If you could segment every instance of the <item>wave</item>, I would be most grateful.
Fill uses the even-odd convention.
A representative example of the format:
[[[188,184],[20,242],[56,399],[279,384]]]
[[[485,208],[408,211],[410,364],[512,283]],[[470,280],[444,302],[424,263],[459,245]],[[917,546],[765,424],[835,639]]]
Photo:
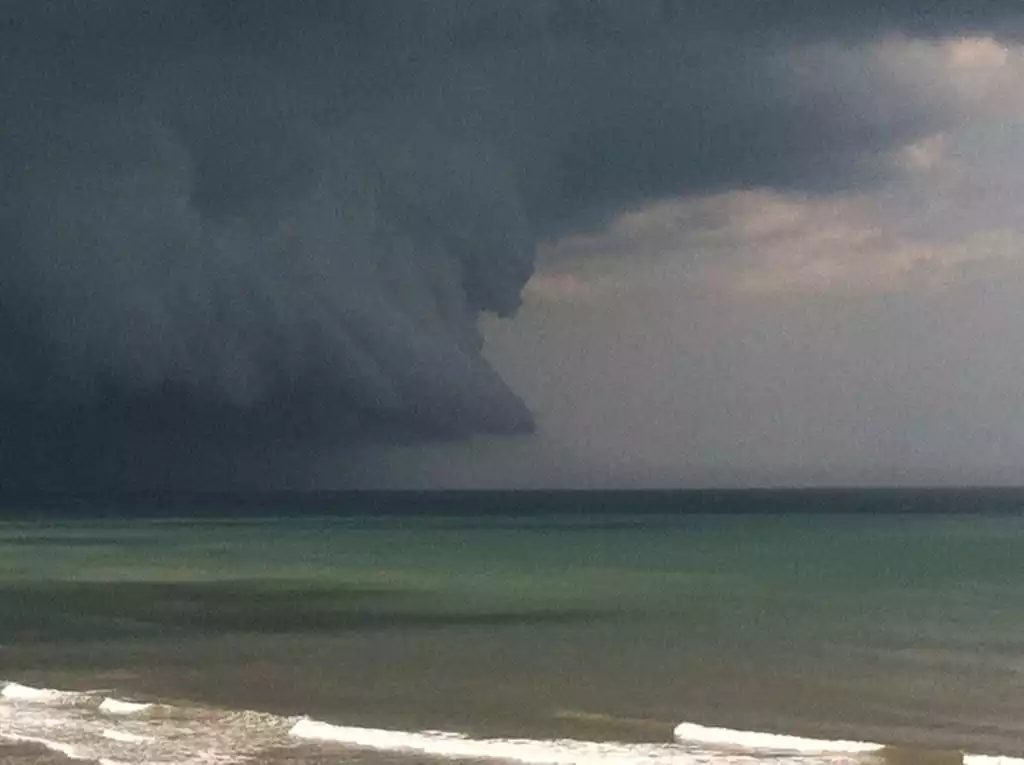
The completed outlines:
[[[736,730],[684,722],[675,726],[672,740],[661,743],[602,742],[572,739],[477,738],[453,732],[393,730],[340,725],[305,717],[287,717],[266,713],[191,706],[174,706],[117,699],[100,692],[65,691],[0,682],[0,739],[40,744],[69,758],[90,760],[107,765],[179,765],[202,762],[231,763],[253,762],[263,751],[328,743],[350,748],[448,760],[490,760],[538,765],[875,765],[910,761],[905,752],[873,742],[806,738],[775,733]],[[992,754],[964,754],[963,765],[1024,765],[1024,759]],[[960,761],[961,755],[950,752],[950,761]]]
[[[815,739],[769,733],[742,731],[725,728],[707,727],[692,723],[684,722],[676,726],[673,733],[677,741],[687,741],[705,744],[722,745],[746,749],[812,754],[833,753],[856,753],[877,752],[885,748],[882,744],[858,741]]]
[[[443,731],[410,732],[335,725],[311,719],[301,719],[293,727],[289,734],[296,738],[345,744],[356,748],[431,756],[448,759],[496,760],[517,762],[529,765],[588,765],[592,763],[614,763],[618,765],[699,765],[710,762],[747,765],[764,761],[753,753],[741,754],[717,752],[672,744],[632,744],[617,742],[595,742],[570,739],[520,739],[510,738],[478,739]],[[810,762],[802,758],[771,757],[771,762],[780,765],[793,765]],[[829,759],[828,763],[856,763],[855,758],[845,759]]]
[[[36,688],[9,681],[0,691],[0,696],[9,700],[43,704],[61,704],[72,703],[81,698],[83,694],[71,691],[64,691],[46,688]]]
[[[140,703],[123,701],[107,697],[99,705],[98,710],[107,714],[116,715],[131,715],[146,711],[152,708],[154,704],[148,703]]]
[[[0,740],[38,744],[72,759],[92,761],[104,765],[197,765],[208,763],[223,765],[248,761],[262,750],[288,744],[287,732],[297,718],[284,718],[269,714],[149,703],[115,698],[98,691],[85,692],[63,691],[0,681]]]
[[[106,730],[101,734],[105,737],[113,741],[133,743],[148,743],[154,741],[154,737],[113,730]]]

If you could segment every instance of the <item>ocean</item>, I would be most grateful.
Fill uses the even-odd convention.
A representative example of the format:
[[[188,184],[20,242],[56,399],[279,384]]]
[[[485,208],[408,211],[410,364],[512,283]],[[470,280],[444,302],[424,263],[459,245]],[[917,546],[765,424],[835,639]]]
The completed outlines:
[[[860,763],[1022,765],[1024,757],[1024,492],[771,492],[368,495],[89,499],[6,502],[0,531],[0,763],[24,765],[72,759],[114,764],[427,763],[461,762],[800,765]]]

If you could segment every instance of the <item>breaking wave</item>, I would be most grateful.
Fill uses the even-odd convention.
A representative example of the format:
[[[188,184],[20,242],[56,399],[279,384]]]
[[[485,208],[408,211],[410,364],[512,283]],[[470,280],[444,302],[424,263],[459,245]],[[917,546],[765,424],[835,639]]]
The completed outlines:
[[[149,703],[144,703],[128,702],[106,697],[99,706],[99,711],[109,714],[116,715],[131,715],[151,709],[153,705]]]
[[[86,697],[86,694],[45,688],[36,688],[12,682],[5,684],[0,692],[0,696],[9,700],[41,704],[69,704]]]
[[[503,738],[479,739],[442,731],[409,732],[334,725],[303,718],[289,732],[293,737],[345,744],[357,748],[425,755],[439,758],[476,760],[487,759],[536,765],[585,765],[601,763],[615,763],[619,765],[692,765],[714,762],[744,765],[770,761],[779,765],[822,763],[857,763],[853,756],[815,759],[796,756],[786,757],[781,750],[766,749],[741,752],[709,748],[685,740],[664,744],[586,741],[570,739],[547,739]]]
[[[907,761],[907,752],[872,742],[806,738],[763,732],[743,731],[684,722],[675,727],[671,739],[659,744],[569,739],[477,738],[453,732],[393,730],[340,725],[314,719],[195,706],[176,706],[113,698],[101,692],[79,692],[33,687],[10,682],[0,684],[0,739],[39,744],[68,757],[111,765],[171,765],[258,762],[261,753],[317,744],[436,760],[488,760],[536,765],[712,765],[880,765]],[[1024,759],[993,754],[950,754],[948,759],[970,765],[1024,765]]]
[[[839,740],[825,740],[766,733],[741,731],[724,728],[707,727],[691,723],[684,722],[675,727],[674,733],[676,740],[715,745],[738,746],[746,749],[806,753],[851,753],[876,752],[883,748],[882,745],[868,742]]]

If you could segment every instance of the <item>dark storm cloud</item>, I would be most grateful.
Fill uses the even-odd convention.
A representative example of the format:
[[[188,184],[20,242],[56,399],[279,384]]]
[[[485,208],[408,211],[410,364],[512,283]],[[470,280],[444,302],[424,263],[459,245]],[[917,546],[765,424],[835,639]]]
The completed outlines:
[[[751,185],[828,189],[874,177],[876,153],[914,138],[941,118],[932,104],[908,104],[879,78],[867,82],[874,110],[857,108],[869,96],[831,89],[826,73],[794,74],[783,56],[793,44],[868,38],[896,30],[922,35],[977,28],[1011,29],[1016,3],[859,3],[855,14],[812,2],[587,2],[239,0],[0,0],[0,385],[0,477],[6,487],[281,482],[311,444],[371,437],[528,431],[531,415],[479,355],[478,312],[514,313],[539,239],[593,224],[614,211],[652,197]]]

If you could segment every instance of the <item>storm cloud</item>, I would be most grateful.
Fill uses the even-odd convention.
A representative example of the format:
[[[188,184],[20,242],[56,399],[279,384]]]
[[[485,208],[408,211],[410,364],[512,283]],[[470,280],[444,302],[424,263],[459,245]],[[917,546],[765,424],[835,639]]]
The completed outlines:
[[[843,46],[895,34],[928,35],[978,29],[1014,36],[1016,3],[866,2],[844,12],[814,2],[464,1],[3,0],[0,5],[0,309],[0,482],[7,489],[285,485],[299,475],[307,453],[336,443],[526,433],[534,427],[530,411],[481,356],[480,313],[515,314],[539,243],[595,228],[620,211],[659,198],[755,187],[829,192],[880,181],[889,166],[879,158],[940,128],[946,113],[940,99],[910,92],[879,58],[869,71],[843,72]]]

